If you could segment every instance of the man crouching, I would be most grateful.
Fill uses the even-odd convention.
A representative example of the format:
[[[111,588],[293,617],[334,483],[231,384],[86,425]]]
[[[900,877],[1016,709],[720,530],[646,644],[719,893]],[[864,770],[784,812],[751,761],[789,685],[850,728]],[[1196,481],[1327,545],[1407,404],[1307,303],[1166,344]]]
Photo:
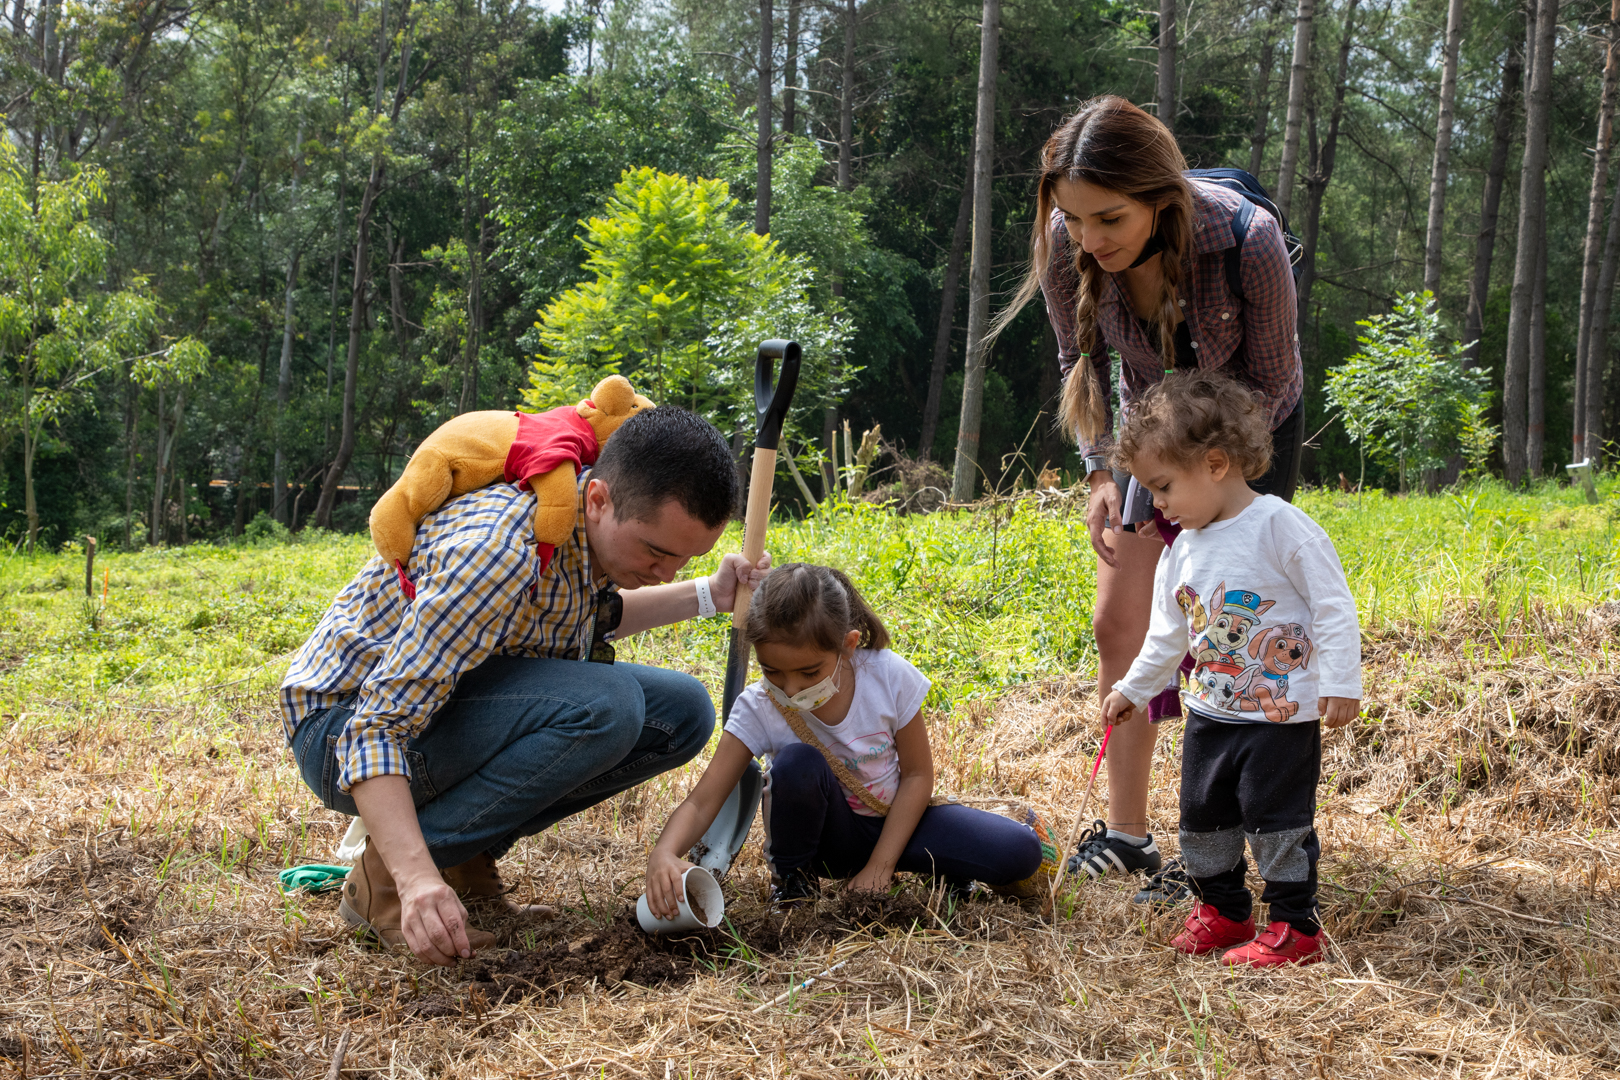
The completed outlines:
[[[579,512],[572,537],[542,570],[532,534],[535,495],[512,484],[496,484],[453,499],[420,523],[409,567],[417,594],[407,601],[393,568],[373,557],[344,588],[292,662],[281,691],[285,730],[304,781],[328,808],[363,818],[371,835],[345,882],[341,910],[346,918],[389,946],[406,945],[423,961],[446,965],[493,943],[493,935],[470,927],[463,903],[506,913],[537,913],[509,902],[495,862],[519,840],[688,761],[708,743],[715,711],[704,686],[686,674],[614,660],[613,639],[732,606],[740,576],[760,581],[769,558],[752,570],[739,555],[728,555],[712,578],[669,584],[689,560],[712,549],[736,509],[741,489],[735,462],[721,433],[693,413],[666,407],[636,415],[604,446],[596,467],[578,477]]]

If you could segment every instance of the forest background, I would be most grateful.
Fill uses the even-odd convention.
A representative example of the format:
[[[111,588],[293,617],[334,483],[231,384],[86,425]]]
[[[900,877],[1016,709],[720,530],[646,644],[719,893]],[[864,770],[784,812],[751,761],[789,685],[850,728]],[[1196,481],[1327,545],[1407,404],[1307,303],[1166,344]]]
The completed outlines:
[[[1303,239],[1300,330],[1307,384],[1307,482],[1334,483],[1364,466],[1323,385],[1358,349],[1358,321],[1391,312],[1405,293],[1433,291],[1444,340],[1478,344],[1447,355],[1488,375],[1493,468],[1518,483],[1600,450],[1620,408],[1608,308],[1620,235],[1607,175],[1619,2],[1453,0],[1162,0],[1160,12],[1102,0],[588,0],[550,9],[516,0],[15,0],[2,11],[0,84],[10,155],[0,178],[1,277],[0,532],[53,547],[87,533],[129,547],[312,526],[354,531],[425,433],[460,411],[562,404],[609,370],[621,370],[656,399],[697,406],[746,446],[749,357],[760,336],[801,338],[810,366],[786,439],[805,479],[778,478],[779,501],[802,509],[828,493],[827,450],[835,431],[878,426],[895,451],[951,469],[961,443],[974,491],[1029,483],[1044,465],[1075,475],[1080,464],[1050,423],[1059,386],[1055,340],[1037,303],[986,351],[969,347],[1025,271],[1038,149],[1060,119],[1093,94],[1116,92],[1166,116],[1194,167],[1248,167],[1272,190]],[[1365,463],[1369,484],[1402,484],[1402,462],[1377,453]]]

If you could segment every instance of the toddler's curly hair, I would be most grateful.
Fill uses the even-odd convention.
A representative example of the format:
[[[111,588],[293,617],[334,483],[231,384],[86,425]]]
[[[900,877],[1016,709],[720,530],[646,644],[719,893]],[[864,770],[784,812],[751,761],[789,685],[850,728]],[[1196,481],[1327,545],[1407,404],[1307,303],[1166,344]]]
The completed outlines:
[[[1247,481],[1257,479],[1267,473],[1273,452],[1269,412],[1253,390],[1228,376],[1199,370],[1178,370],[1168,374],[1133,402],[1119,435],[1112,459],[1117,466],[1130,471],[1132,463],[1142,452],[1152,452],[1173,466],[1185,468],[1200,460],[1211,450],[1222,450]]]

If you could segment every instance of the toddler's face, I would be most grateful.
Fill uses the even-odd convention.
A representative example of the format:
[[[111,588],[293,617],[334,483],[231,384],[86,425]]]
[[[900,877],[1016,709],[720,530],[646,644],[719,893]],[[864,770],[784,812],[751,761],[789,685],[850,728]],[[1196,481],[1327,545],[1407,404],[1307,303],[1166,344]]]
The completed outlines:
[[[1226,500],[1226,493],[1221,482],[1226,472],[1224,455],[1220,455],[1223,468],[1217,469],[1208,461],[1193,463],[1189,468],[1173,465],[1151,450],[1142,450],[1132,463],[1132,474],[1152,493],[1154,505],[1164,517],[1186,529],[1200,529],[1215,520],[1220,513]]]

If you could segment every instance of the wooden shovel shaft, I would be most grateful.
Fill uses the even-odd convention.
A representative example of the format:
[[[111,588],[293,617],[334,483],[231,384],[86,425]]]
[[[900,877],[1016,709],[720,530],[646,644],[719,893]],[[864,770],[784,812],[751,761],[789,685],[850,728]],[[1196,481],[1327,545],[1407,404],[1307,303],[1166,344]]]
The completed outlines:
[[[744,523],[743,556],[751,566],[758,563],[764,552],[776,468],[777,450],[755,447],[753,458]],[[732,625],[739,630],[744,623],[753,590],[739,583],[734,607]]]

